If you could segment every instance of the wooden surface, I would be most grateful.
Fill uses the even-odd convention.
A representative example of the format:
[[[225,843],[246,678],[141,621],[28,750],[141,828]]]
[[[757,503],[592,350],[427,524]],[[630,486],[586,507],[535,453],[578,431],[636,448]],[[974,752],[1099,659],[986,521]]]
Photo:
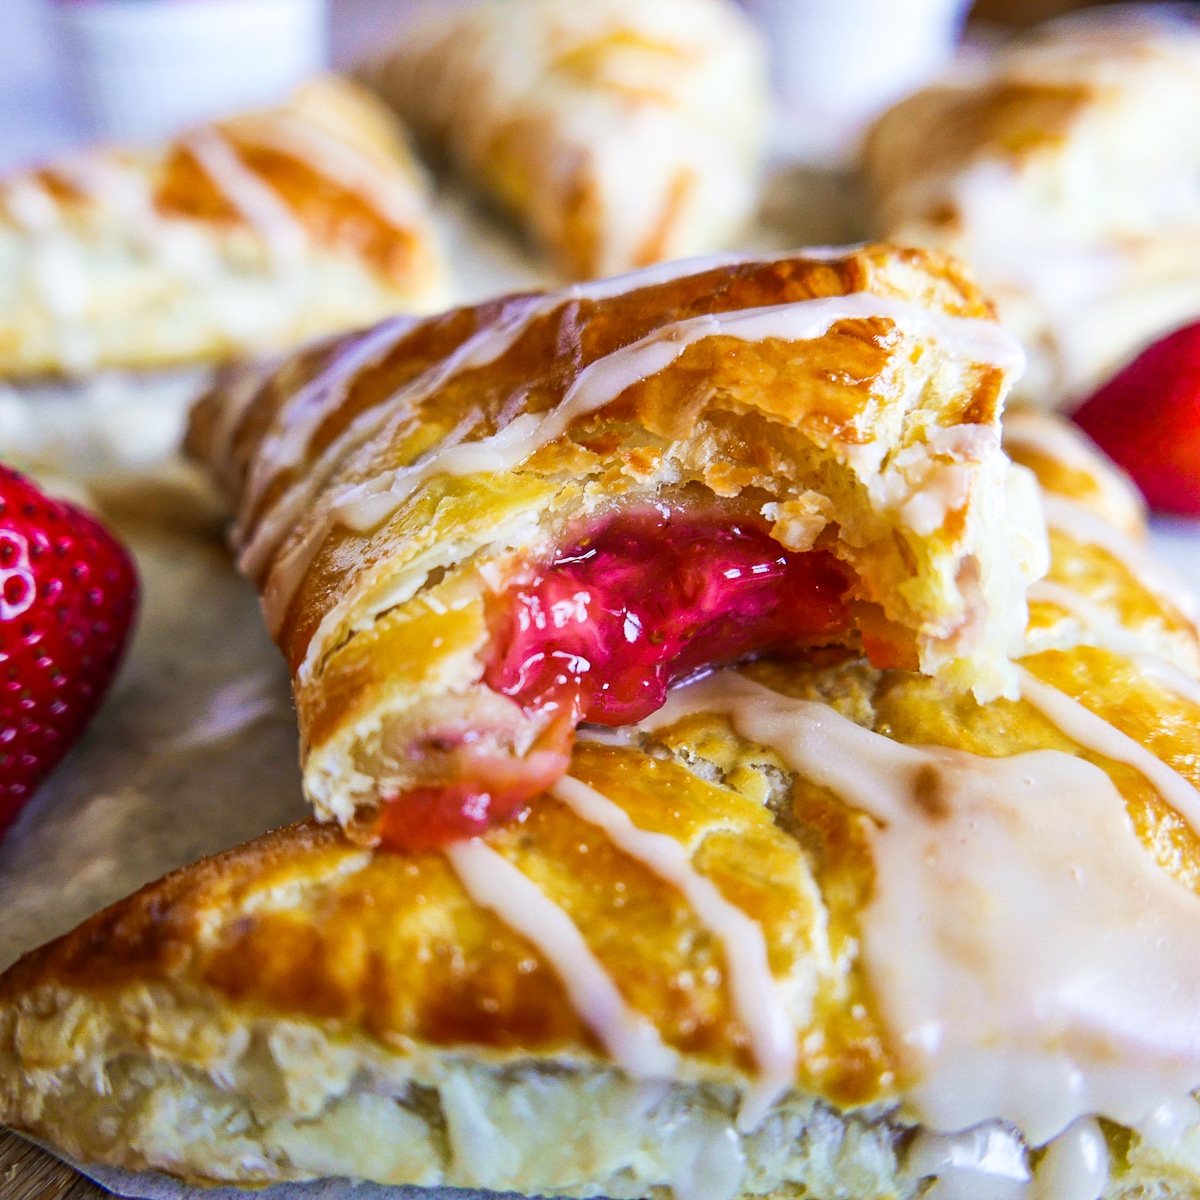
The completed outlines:
[[[36,1147],[6,1130],[0,1129],[0,1200],[99,1200],[112,1194]]]

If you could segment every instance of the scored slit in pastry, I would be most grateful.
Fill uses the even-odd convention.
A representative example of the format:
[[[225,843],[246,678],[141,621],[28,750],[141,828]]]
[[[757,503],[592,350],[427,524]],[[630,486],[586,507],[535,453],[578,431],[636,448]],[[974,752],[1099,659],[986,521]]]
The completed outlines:
[[[1149,341],[1200,314],[1200,274],[1194,268],[1200,236],[1200,195],[1195,187],[1200,106],[1200,25],[1186,5],[1115,5],[1068,15],[1004,44],[979,68],[939,82],[902,101],[877,121],[864,142],[863,163],[872,199],[874,235],[944,249],[969,263],[1008,324],[1030,351],[1030,369],[1019,386],[1020,395],[1034,403],[1067,405],[1079,400]]]
[[[625,725],[652,714],[674,682],[758,654],[797,659],[865,652],[877,665],[918,668],[984,698],[1016,690],[1010,656],[1022,645],[1026,584],[1044,568],[1044,532],[1029,478],[1011,470],[999,444],[999,410],[1021,355],[957,265],[939,255],[878,246],[846,253],[678,264],[563,292],[510,297],[423,321],[400,320],[303,354],[263,381],[251,372],[210,393],[194,411],[189,445],[237,498],[239,561],[260,587],[267,619],[292,668],[307,791],[321,816],[399,846],[433,845],[510,817],[563,774],[577,724]]]
[[[1047,1200],[1186,1200],[1200,1189],[1200,837],[1200,684],[1147,646],[1165,630],[1188,662],[1200,647],[1187,596],[1137,544],[1144,531],[1124,484],[1064,425],[1037,414],[1024,416],[1013,447],[1041,468],[1056,533],[1050,576],[1060,590],[1035,602],[1019,700],[949,692],[933,678],[853,660],[829,665],[765,660],[681,687],[643,724],[575,744],[569,772],[520,823],[436,850],[403,853],[353,844],[336,827],[302,823],[167,877],[21,961],[0,978],[0,1120],[52,1142],[80,1160],[164,1172],[202,1183],[258,1184],[330,1176],[559,1195],[729,1200],[751,1196],[909,1200],[931,1195]]]
[[[244,354],[289,350],[308,339],[374,321],[396,311],[429,311],[443,303],[443,273],[429,216],[424,178],[388,111],[367,93],[333,77],[312,80],[276,109],[248,112],[190,130],[169,143],[148,149],[114,148],[83,152],[0,178],[0,255],[5,263],[5,285],[0,291],[0,377],[72,376],[110,366],[135,370],[220,361]]]
[[[568,278],[592,278],[721,248],[754,212],[768,106],[765,56],[751,24],[732,0],[527,0],[515,4],[485,0],[448,11],[431,9],[399,32],[395,44],[361,69],[361,76],[392,104],[423,141],[512,214],[551,255]]]

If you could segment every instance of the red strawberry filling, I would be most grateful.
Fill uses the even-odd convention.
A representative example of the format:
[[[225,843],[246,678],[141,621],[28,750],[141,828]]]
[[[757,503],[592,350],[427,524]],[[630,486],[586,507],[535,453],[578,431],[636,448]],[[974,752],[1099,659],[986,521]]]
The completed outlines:
[[[381,832],[385,843],[412,850],[476,834],[511,817],[565,772],[575,726],[582,721],[613,726],[635,723],[661,707],[670,685],[709,668],[763,653],[793,657],[844,638],[851,624],[847,596],[852,578],[828,552],[788,552],[756,523],[729,524],[710,514],[663,508],[614,515],[507,593],[498,607],[486,684],[514,701],[543,731],[530,753],[504,766],[464,729],[451,738],[460,779],[450,785],[403,792],[386,806]]]

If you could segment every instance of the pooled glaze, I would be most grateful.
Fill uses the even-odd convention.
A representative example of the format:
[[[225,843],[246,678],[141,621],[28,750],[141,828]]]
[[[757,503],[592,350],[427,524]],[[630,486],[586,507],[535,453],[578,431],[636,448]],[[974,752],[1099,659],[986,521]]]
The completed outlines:
[[[645,728],[661,727],[694,712],[725,714],[742,737],[774,749],[789,766],[868,815],[876,886],[861,919],[863,963],[900,1064],[907,1105],[930,1130],[951,1132],[996,1119],[1011,1121],[1034,1146],[1048,1142],[1080,1118],[1097,1115],[1131,1126],[1200,1085],[1200,898],[1160,869],[1137,838],[1120,795],[1106,773],[1080,757],[1051,750],[989,759],[950,749],[907,746],[857,726],[825,705],[785,697],[726,671],[673,695]]]
[[[1059,496],[1044,494],[1043,505],[1048,525],[1083,545],[1094,545],[1118,560],[1145,589],[1172,607],[1193,624],[1200,620],[1200,603],[1190,588],[1136,542],[1084,506]]]

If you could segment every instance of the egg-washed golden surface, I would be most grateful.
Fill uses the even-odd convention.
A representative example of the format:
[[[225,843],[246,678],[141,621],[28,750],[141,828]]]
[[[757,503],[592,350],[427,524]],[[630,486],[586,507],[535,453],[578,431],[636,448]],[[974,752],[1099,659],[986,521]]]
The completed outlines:
[[[556,797],[540,797],[524,820],[489,834],[486,842],[570,918],[624,999],[683,1056],[676,1084],[648,1092],[614,1068],[545,953],[471,896],[442,852],[405,855],[353,846],[334,827],[302,823],[167,877],[22,960],[0,979],[0,1120],[48,1139],[84,1159],[165,1170],[192,1180],[255,1183],[341,1173],[395,1183],[446,1184],[569,1194],[660,1195],[679,1182],[695,1139],[738,1144],[739,1195],[918,1197],[929,1184],[912,1166],[920,1132],[902,1105],[906,1086],[862,962],[860,920],[875,887],[870,817],[789,767],[777,750],[744,740],[724,717],[697,713],[646,734],[576,745],[570,773],[616,804],[638,828],[684,845],[693,868],[762,929],[770,971],[799,1036],[795,1084],[755,1132],[735,1131],[737,1096],[755,1074],[721,945],[681,893]],[[772,691],[826,705],[848,720],[903,744],[947,747],[994,759],[1047,748],[1088,759],[1112,777],[1138,838],[1165,872],[1200,894],[1200,838],[1137,769],[1072,741],[1027,700],[979,702],[914,673],[878,670],[853,658],[805,665],[762,661],[743,670]],[[1192,784],[1200,784],[1198,706],[1113,649],[1078,643],[1025,656],[1023,666],[1145,748]],[[1193,1196],[1200,1182],[1190,1151],[1105,1123],[1111,1170],[1105,1197]],[[1129,587],[1125,566],[1097,558],[1079,588]],[[1056,539],[1055,561],[1087,549]]]
[[[851,646],[873,641],[875,659],[913,665],[985,696],[1013,689],[1009,657],[1023,645],[1025,587],[1045,547],[1029,489],[1011,487],[998,439],[1001,406],[1015,360],[979,292],[955,262],[936,253],[879,246],[819,256],[672,265],[560,294],[509,297],[414,323],[400,321],[305,354],[260,385],[235,378],[196,406],[189,439],[192,454],[209,464],[239,505],[234,541],[263,594],[267,619],[292,668],[306,758],[306,788],[322,813],[348,822],[381,791],[429,782],[396,747],[457,707],[463,721],[481,720],[503,702],[481,683],[490,644],[488,608],[514,579],[607,515],[656,503],[765,524],[784,548],[828,551],[853,575]],[[524,730],[530,724],[506,700],[505,721]],[[456,466],[456,455],[487,455]]]
[[[397,311],[430,311],[444,301],[444,271],[428,209],[425,179],[392,116],[373,97],[349,82],[326,76],[308,82],[278,108],[239,114],[148,149],[114,148],[85,151],[0,179],[0,252],[9,266],[0,299],[0,374],[11,377],[82,374],[100,367],[148,368],[289,350],[307,339],[368,323]]]
[[[719,248],[734,236],[755,210],[768,104],[765,56],[751,24],[730,0],[598,0],[583,7],[568,0],[534,0],[518,6],[481,2],[408,23],[389,46],[359,70],[435,152],[511,213],[568,278],[592,278]]]
[[[1200,35],[1184,11],[1113,5],[1046,23],[996,48],[978,70],[907,97],[877,120],[864,142],[863,163],[871,196],[873,234],[947,249],[973,264],[1004,318],[1031,351],[1031,368],[1019,386],[1020,396],[1036,404],[1069,404],[1102,382],[1149,341],[1200,314],[1200,278],[1192,268],[1200,227],[1200,207],[1188,182],[1196,170],[1196,123],[1200,94]]]

